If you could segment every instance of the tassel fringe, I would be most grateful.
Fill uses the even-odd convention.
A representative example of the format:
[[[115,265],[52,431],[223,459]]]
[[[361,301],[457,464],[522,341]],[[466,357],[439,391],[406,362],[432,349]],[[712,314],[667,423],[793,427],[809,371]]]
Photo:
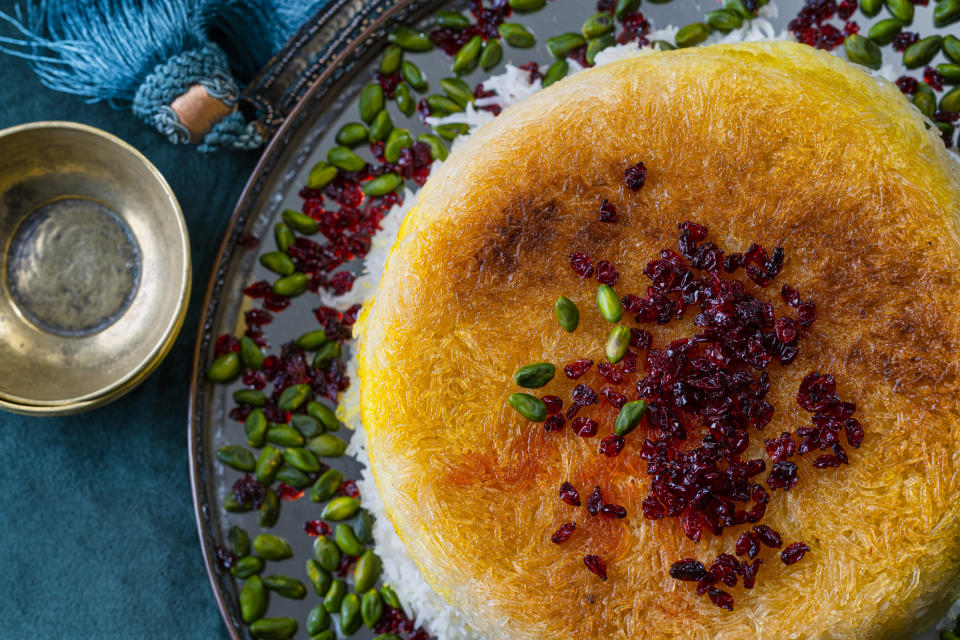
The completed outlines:
[[[23,16],[19,10],[15,18],[0,12],[0,19],[14,26],[22,38],[0,38],[0,51],[28,60],[46,86],[58,91],[87,97],[91,101],[108,100],[117,105],[131,101],[143,79],[156,67],[179,53],[198,47],[204,42],[203,27],[197,18],[199,14],[198,0],[142,0],[134,3],[115,0],[94,1],[90,0],[40,0],[28,3]]]
[[[0,36],[0,51],[27,60],[46,86],[56,91],[85,97],[90,102],[107,101],[116,108],[131,106],[135,114],[178,143],[185,140],[168,105],[191,85],[199,83],[236,101],[239,83],[250,79],[327,0],[28,0],[11,15],[0,12],[0,28],[5,24],[15,32],[10,36]],[[224,147],[249,148],[263,143],[259,136],[236,114],[218,124],[201,147],[205,152]]]

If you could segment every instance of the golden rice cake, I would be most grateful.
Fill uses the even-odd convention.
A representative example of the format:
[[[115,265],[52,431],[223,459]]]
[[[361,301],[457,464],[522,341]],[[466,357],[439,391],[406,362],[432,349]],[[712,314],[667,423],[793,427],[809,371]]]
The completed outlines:
[[[767,42],[655,53],[584,71],[512,107],[472,136],[431,178],[400,230],[377,293],[360,318],[362,413],[374,475],[395,528],[431,586],[488,640],[870,638],[906,637],[935,620],[957,594],[960,559],[959,221],[960,173],[941,143],[893,84],[879,81],[836,57],[793,43]],[[752,430],[747,458],[764,457],[763,439],[811,422],[795,399],[802,378],[812,370],[833,373],[842,399],[854,401],[867,438],[840,469],[813,469],[814,452],[798,458],[800,484],[790,491],[774,491],[763,523],[812,548],[801,562],[787,567],[767,548],[755,589],[726,588],[737,600],[733,612],[719,609],[667,573],[671,564],[687,556],[707,561],[733,549],[742,525],[695,543],[683,535],[678,518],[644,520],[640,504],[651,488],[639,450],[645,426],[627,436],[625,450],[613,459],[597,453],[617,413],[603,401],[586,411],[602,425],[596,438],[547,432],[506,405],[516,369],[533,361],[553,362],[559,374],[540,392],[565,398],[580,381],[599,389],[596,367],[578,382],[565,378],[561,366],[584,356],[600,362],[610,325],[596,311],[596,281],[582,281],[569,267],[574,250],[612,262],[621,274],[617,292],[643,294],[649,282],[641,271],[664,247],[676,249],[677,224],[688,219],[702,223],[723,251],[744,251],[751,242],[786,250],[784,270],[767,289],[746,283],[753,295],[779,304],[780,284],[788,282],[817,303],[819,315],[791,366],[770,365],[773,419],[762,434]],[[572,481],[584,501],[595,483],[629,514],[623,519],[594,518],[558,500],[558,484]],[[552,317],[554,300],[568,295],[582,311],[579,330],[566,334]],[[655,348],[696,332],[692,314],[652,331]],[[627,189],[623,170],[641,160],[649,171],[639,192]],[[584,554],[598,554],[609,566],[605,582],[585,569]],[[602,198],[616,205],[620,221],[612,225],[597,221]],[[577,522],[576,534],[561,546],[549,537],[565,521]]]

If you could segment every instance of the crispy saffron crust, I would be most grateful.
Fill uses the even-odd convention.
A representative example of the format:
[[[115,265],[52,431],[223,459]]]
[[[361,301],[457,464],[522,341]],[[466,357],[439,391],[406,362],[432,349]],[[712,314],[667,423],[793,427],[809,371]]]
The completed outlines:
[[[430,180],[402,228],[376,296],[361,317],[362,412],[375,478],[396,529],[432,586],[488,639],[670,639],[891,638],[908,635],[939,616],[956,593],[960,566],[960,313],[960,240],[960,171],[896,88],[810,47],[781,42],[720,46],[642,56],[578,74],[512,108],[474,135]],[[595,309],[596,281],[581,282],[568,265],[572,250],[611,261],[621,273],[618,294],[646,292],[642,268],[663,247],[675,247],[676,224],[689,218],[710,226],[710,238],[727,252],[744,251],[752,241],[786,248],[786,264],[774,284],[755,295],[778,305],[779,284],[790,283],[818,304],[819,317],[792,366],[770,365],[773,420],[762,435],[753,430],[745,458],[764,457],[762,440],[810,422],[794,400],[802,376],[813,370],[835,374],[841,397],[856,401],[867,439],[841,469],[814,470],[815,452],[797,458],[801,482],[791,492],[775,491],[763,523],[812,548],[800,563],[786,568],[768,548],[755,590],[734,587],[735,611],[722,611],[667,575],[670,564],[687,556],[707,561],[732,550],[745,525],[695,544],[683,536],[677,519],[643,520],[640,505],[650,486],[638,453],[645,427],[635,430],[616,459],[598,454],[599,441],[610,433],[616,412],[604,402],[581,412],[602,424],[596,438],[579,438],[568,429],[553,434],[521,418],[505,404],[518,366],[543,360],[557,364],[558,376],[538,394],[559,395],[568,407],[571,387],[583,382],[600,389],[596,367],[578,381],[567,380],[558,369],[581,356],[600,362],[609,326]],[[584,498],[599,483],[605,499],[627,507],[627,519],[590,518],[585,509],[560,502],[557,486],[569,479]],[[571,297],[581,309],[580,329],[569,335],[551,317],[558,295]],[[683,321],[651,329],[655,348],[695,332],[690,312]],[[644,189],[634,194],[624,185],[623,169],[642,160],[649,170]],[[603,583],[583,566],[586,553],[603,558],[610,578]],[[602,224],[597,213],[604,197],[617,207],[620,223]],[[562,546],[549,542],[560,523],[576,521],[576,531]]]

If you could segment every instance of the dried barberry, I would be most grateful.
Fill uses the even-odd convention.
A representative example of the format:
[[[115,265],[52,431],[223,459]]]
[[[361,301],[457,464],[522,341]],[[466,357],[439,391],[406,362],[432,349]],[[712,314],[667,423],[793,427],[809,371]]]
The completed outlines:
[[[681,520],[681,527],[684,533],[687,537],[695,542],[699,542],[702,538],[703,522],[699,513],[694,511],[684,514]]]
[[[796,398],[799,405],[808,412],[825,412],[841,402],[836,392],[836,384],[832,375],[822,375],[818,372],[810,372],[802,381]]]
[[[266,492],[266,488],[261,484],[251,474],[246,474],[236,481],[232,487],[232,491],[237,502],[245,505],[249,504],[254,508],[259,508],[265,498]]]
[[[901,92],[905,94],[911,95],[915,93],[919,87],[919,83],[915,78],[908,76],[901,76],[896,81],[896,83]]]
[[[573,534],[576,527],[575,523],[569,522],[561,525],[555,533],[551,537],[551,541],[555,544],[561,544],[569,539]]]
[[[560,485],[559,491],[561,500],[564,502],[573,506],[581,506],[581,500],[577,491],[570,482],[565,482]]]
[[[773,462],[780,462],[790,457],[795,453],[796,449],[795,443],[791,434],[785,432],[775,439],[767,439],[764,441],[766,450],[768,455]]]
[[[601,440],[599,448],[599,453],[608,457],[616,457],[621,452],[625,445],[625,441],[624,438],[615,434],[614,435],[608,436]]]
[[[753,531],[761,542],[767,546],[774,548],[780,548],[782,545],[782,539],[780,534],[767,525],[758,525],[753,527]]]
[[[558,415],[562,409],[563,403],[562,399],[556,396],[550,395],[546,395],[541,398],[545,406],[548,415]]]
[[[625,311],[629,313],[636,313],[641,309],[642,301],[638,296],[632,294],[628,294],[621,298],[621,303]]]
[[[600,393],[610,405],[617,409],[621,408],[626,404],[628,400],[626,396],[609,387],[604,386],[600,388]]]
[[[864,438],[864,432],[862,427],[858,421],[849,417],[844,423],[844,428],[846,437],[849,444],[855,448],[859,448]]]
[[[627,168],[624,173],[624,177],[628,188],[633,191],[638,191],[644,186],[647,173],[647,169],[642,161],[637,164]]]
[[[260,309],[252,309],[244,312],[245,321],[248,326],[260,326],[268,324],[273,321],[273,316],[267,311]]]
[[[590,418],[582,417],[576,417],[571,423],[571,427],[576,435],[586,438],[595,436],[598,431],[598,423]]]
[[[901,53],[905,51],[910,46],[919,40],[920,36],[917,32],[903,31],[896,35],[892,41],[892,45],[895,50]]]
[[[627,513],[626,509],[623,506],[609,503],[603,505],[600,510],[600,513],[605,516],[612,519],[621,519],[626,517]]]
[[[344,579],[349,575],[351,568],[356,562],[358,558],[355,556],[351,556],[346,554],[342,554],[337,567],[334,573],[339,578]]]
[[[620,385],[623,381],[623,373],[618,368],[611,364],[607,363],[602,363],[598,365],[598,371],[601,377],[610,384]]]
[[[238,338],[232,334],[221,334],[215,342],[215,355],[220,356],[232,352],[239,352],[240,348],[240,342]]]
[[[669,570],[669,575],[676,580],[687,581],[699,581],[708,575],[705,567],[701,562],[694,559],[687,558],[679,561],[672,564]]]
[[[259,240],[256,236],[248,232],[242,232],[237,236],[236,244],[241,247],[247,249],[255,248],[258,244]]]
[[[558,415],[550,415],[544,422],[544,429],[548,432],[556,432],[561,431],[566,422],[565,417]]]
[[[245,422],[247,418],[253,410],[253,407],[247,404],[243,404],[230,410],[230,419],[236,422]]]
[[[849,459],[844,449],[839,443],[832,444],[833,453],[842,464],[849,464]]]
[[[348,479],[340,484],[337,491],[337,495],[356,498],[360,496],[360,492],[354,480]]]
[[[581,377],[591,368],[594,363],[592,360],[584,358],[567,364],[564,368],[564,373],[567,378],[574,380]]]
[[[768,486],[772,489],[781,488],[787,490],[792,489],[796,484],[798,480],[797,471],[797,465],[792,462],[775,462],[767,480]]]
[[[641,48],[647,46],[651,43],[645,36],[650,32],[651,28],[650,24],[641,12],[633,12],[624,17],[622,21],[622,30],[617,39],[618,44],[625,44],[636,40]]]
[[[736,555],[746,555],[751,559],[755,558],[760,550],[760,542],[756,535],[752,532],[747,531],[741,534],[736,543]]]
[[[634,373],[638,371],[638,365],[639,359],[637,353],[631,350],[628,350],[621,361],[621,368],[624,373]]]
[[[663,505],[658,501],[656,497],[651,495],[644,499],[642,503],[642,513],[646,519],[655,520],[662,519],[666,514]]]
[[[594,270],[593,262],[585,253],[575,252],[570,254],[570,266],[573,271],[582,278],[589,278],[593,276]]]
[[[652,344],[652,336],[650,332],[642,329],[632,328],[630,330],[630,346],[640,349],[649,349]]]
[[[839,459],[836,456],[827,454],[819,456],[812,465],[816,468],[821,469],[835,467],[839,467],[841,463]]]
[[[620,275],[609,261],[602,260],[597,263],[597,279],[599,283],[611,286],[615,286],[619,279]]]
[[[791,565],[801,560],[804,556],[810,550],[809,546],[802,542],[796,542],[789,545],[782,551],[780,555],[782,562],[786,565]]]
[[[215,556],[220,567],[225,570],[229,570],[236,563],[237,559],[236,555],[228,548],[216,543],[214,544]]]
[[[277,294],[271,291],[264,296],[263,306],[267,311],[278,312],[282,311],[290,306],[291,302],[289,297]]]
[[[944,78],[935,67],[927,65],[923,72],[923,76],[924,82],[936,91],[942,91],[944,83]]]
[[[724,553],[719,555],[713,564],[710,568],[710,573],[720,582],[730,587],[736,586],[739,573],[743,572],[740,564],[732,554]]]
[[[326,286],[334,295],[339,296],[343,295],[351,290],[356,277],[356,275],[349,271],[342,271],[331,276]]]
[[[272,285],[266,281],[258,281],[246,287],[243,291],[246,296],[253,298],[262,298],[272,291]]]
[[[743,571],[743,585],[745,589],[752,589],[755,585],[756,577],[763,562],[761,559],[757,558],[753,562],[749,564],[745,562],[742,563]]]
[[[598,515],[603,503],[601,488],[597,484],[588,499],[586,505],[587,511],[592,515]]]
[[[531,85],[538,80],[541,80],[544,76],[540,69],[540,64],[534,61],[529,61],[531,62],[524,63],[518,66],[518,68],[528,72],[528,81]]]
[[[587,385],[583,384],[579,384],[572,390],[572,398],[575,403],[580,406],[587,406],[598,403],[599,399],[597,393]]]
[[[307,534],[311,536],[330,535],[331,530],[328,524],[321,520],[317,519],[317,520],[306,521],[304,525],[304,529]]]
[[[257,390],[263,390],[266,385],[266,381],[264,375],[260,372],[250,369],[246,369],[242,375],[241,380],[243,385],[249,388]]]
[[[728,593],[722,590],[712,587],[707,592],[712,603],[716,606],[720,608],[732,611],[734,607],[734,598]]]
[[[713,575],[709,573],[697,583],[696,592],[696,596],[701,596],[707,593],[710,588],[719,582]]]
[[[601,222],[614,223],[619,221],[619,217],[615,206],[606,199],[603,199],[600,206],[599,213],[599,218]]]
[[[601,580],[606,581],[607,577],[607,568],[605,562],[598,556],[593,554],[584,556],[584,563],[590,571],[601,578]]]
[[[276,490],[276,492],[279,498],[284,501],[295,501],[302,497],[304,493],[302,489],[298,489],[290,486],[282,482],[280,482]]]

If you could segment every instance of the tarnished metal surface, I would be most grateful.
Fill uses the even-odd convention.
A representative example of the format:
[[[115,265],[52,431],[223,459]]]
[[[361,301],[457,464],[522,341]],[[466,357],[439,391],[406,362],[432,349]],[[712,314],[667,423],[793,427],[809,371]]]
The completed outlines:
[[[47,415],[70,413],[99,406],[132,389],[152,371],[169,350],[183,322],[190,285],[189,245],[186,227],[174,195],[158,171],[131,146],[100,130],[72,123],[37,123],[0,131],[0,244],[3,248],[0,295],[0,344],[4,365],[0,370],[0,407],[23,413]]]

